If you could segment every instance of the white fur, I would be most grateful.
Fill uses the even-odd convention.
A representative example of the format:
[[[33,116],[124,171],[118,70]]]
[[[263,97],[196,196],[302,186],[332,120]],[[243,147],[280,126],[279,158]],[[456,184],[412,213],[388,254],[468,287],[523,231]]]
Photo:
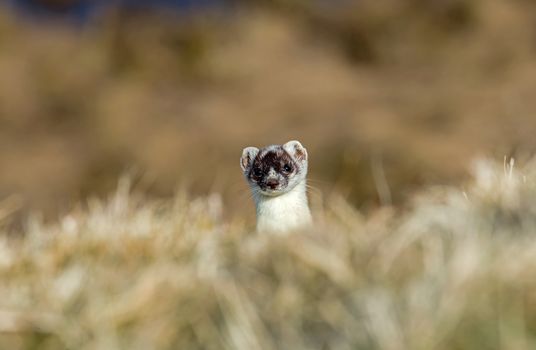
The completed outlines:
[[[306,193],[306,187],[305,178],[298,184],[290,191],[278,196],[267,196],[257,192],[254,197],[257,215],[257,232],[262,232],[283,233],[309,226],[312,222],[311,214],[308,205]]]

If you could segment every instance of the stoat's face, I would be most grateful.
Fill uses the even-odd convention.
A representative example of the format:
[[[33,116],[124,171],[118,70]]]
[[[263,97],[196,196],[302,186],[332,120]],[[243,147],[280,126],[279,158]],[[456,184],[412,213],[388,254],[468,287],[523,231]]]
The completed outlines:
[[[297,141],[290,141],[283,145],[274,145],[266,147],[260,150],[254,147],[245,148],[241,160],[241,166],[247,180],[254,192],[257,191],[266,196],[276,196],[287,192],[291,190],[299,183],[305,179],[307,171],[307,152],[303,146]]]

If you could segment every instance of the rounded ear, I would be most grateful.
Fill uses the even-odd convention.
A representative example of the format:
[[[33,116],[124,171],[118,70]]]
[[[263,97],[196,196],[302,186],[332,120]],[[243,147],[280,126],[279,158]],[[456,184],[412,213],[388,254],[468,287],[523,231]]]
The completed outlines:
[[[259,149],[255,147],[247,147],[243,149],[242,155],[240,160],[240,164],[241,168],[244,172],[250,167],[253,161],[257,155],[259,151]]]
[[[296,140],[293,140],[288,142],[283,145],[283,149],[288,153],[295,159],[299,161],[305,161],[308,159],[308,155],[306,150],[300,142]]]

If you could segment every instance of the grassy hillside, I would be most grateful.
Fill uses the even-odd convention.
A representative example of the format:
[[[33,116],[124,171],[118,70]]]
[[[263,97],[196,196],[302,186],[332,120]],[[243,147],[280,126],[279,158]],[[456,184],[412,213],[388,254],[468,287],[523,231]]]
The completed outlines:
[[[182,194],[170,201],[148,201],[130,192],[128,179],[121,180],[117,192],[106,201],[92,201],[62,218],[56,225],[41,225],[36,217],[28,221],[23,238],[0,237],[0,348],[19,349],[443,349],[533,349],[536,345],[536,257],[536,162],[519,169],[483,161],[474,166],[474,179],[461,188],[431,188],[415,197],[411,208],[401,213],[387,207],[366,218],[337,196],[326,199],[325,210],[316,213],[318,224],[314,230],[281,237],[257,236],[240,218],[228,223],[222,219],[223,203],[218,195],[194,199]],[[9,212],[9,203],[2,203],[2,214]]]
[[[194,195],[218,190],[230,208],[242,209],[238,193],[247,190],[237,163],[243,147],[300,140],[311,153],[311,178],[318,179],[323,190],[337,189],[354,205],[363,209],[376,207],[378,200],[371,163],[382,162],[395,204],[404,203],[409,189],[428,184],[457,183],[466,177],[465,164],[480,154],[525,156],[536,148],[536,44],[536,2],[524,0],[374,0],[338,1],[343,7],[329,6],[327,1],[256,1],[237,1],[235,10],[213,15],[186,18],[169,14],[123,13],[109,12],[85,27],[15,16],[0,4],[0,198],[19,194],[25,209],[41,209],[52,217],[88,195],[112,192],[119,175],[132,168],[138,171],[149,196],[172,196],[177,184],[187,183]]]

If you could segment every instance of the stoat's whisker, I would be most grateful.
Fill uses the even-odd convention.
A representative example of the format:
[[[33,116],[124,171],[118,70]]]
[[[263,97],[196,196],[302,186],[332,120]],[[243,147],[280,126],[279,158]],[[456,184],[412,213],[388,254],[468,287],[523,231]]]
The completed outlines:
[[[316,179],[312,178],[308,178],[307,182],[310,183],[321,185],[328,185],[329,183],[323,180]]]

